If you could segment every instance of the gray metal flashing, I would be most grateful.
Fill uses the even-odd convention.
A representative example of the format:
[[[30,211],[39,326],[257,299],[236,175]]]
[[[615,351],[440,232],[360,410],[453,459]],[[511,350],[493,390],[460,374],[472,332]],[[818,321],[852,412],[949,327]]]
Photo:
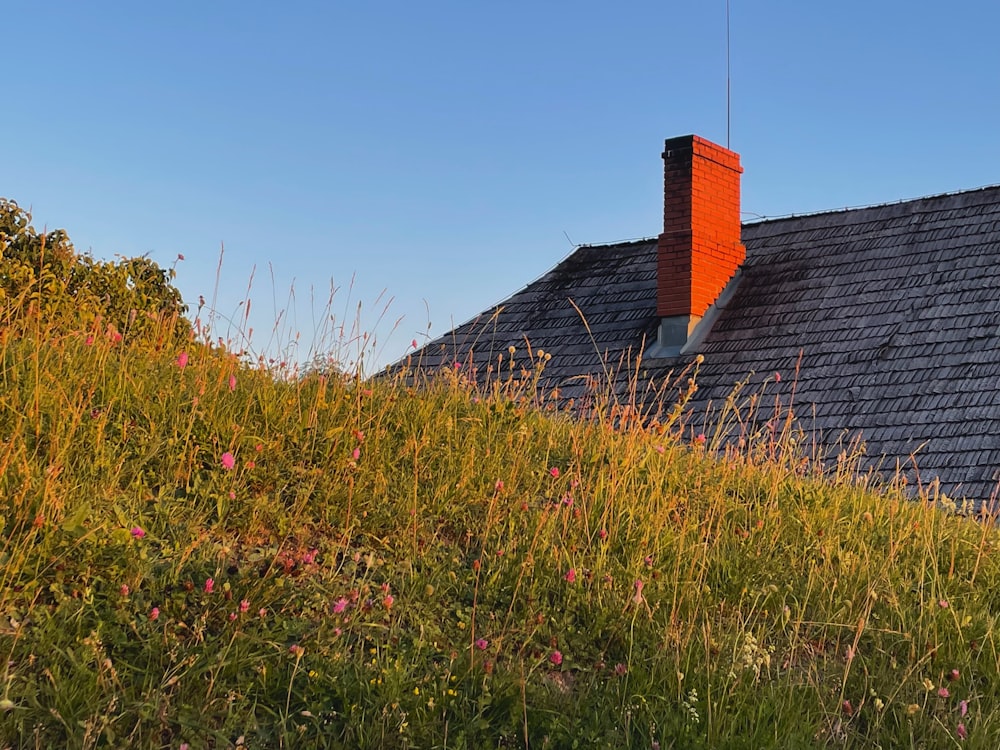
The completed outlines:
[[[715,322],[732,297],[742,277],[738,269],[715,301],[701,317],[693,315],[673,316],[661,318],[656,339],[644,354],[644,359],[664,359],[675,358],[682,355],[697,354]]]

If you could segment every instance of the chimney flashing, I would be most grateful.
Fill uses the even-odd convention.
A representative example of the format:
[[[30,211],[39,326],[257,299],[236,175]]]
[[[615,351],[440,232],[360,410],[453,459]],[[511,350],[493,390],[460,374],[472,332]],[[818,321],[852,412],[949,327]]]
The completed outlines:
[[[716,320],[732,298],[742,278],[742,271],[738,270],[703,316],[685,315],[661,318],[657,333],[657,341],[644,353],[644,358],[649,359],[671,358],[698,352]]]

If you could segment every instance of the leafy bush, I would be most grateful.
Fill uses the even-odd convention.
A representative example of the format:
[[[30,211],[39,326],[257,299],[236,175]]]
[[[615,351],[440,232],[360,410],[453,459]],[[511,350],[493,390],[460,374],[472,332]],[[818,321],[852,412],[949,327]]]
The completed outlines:
[[[44,327],[52,326],[60,333],[88,330],[119,340],[127,336],[130,341],[149,341],[161,345],[168,339],[181,340],[190,334],[190,324],[182,315],[187,311],[179,291],[171,284],[175,271],[162,269],[147,257],[125,258],[112,262],[96,260],[90,256],[78,254],[64,231],[38,232],[31,224],[31,215],[11,200],[0,198],[0,313],[3,323],[8,326],[15,320],[33,317]]]

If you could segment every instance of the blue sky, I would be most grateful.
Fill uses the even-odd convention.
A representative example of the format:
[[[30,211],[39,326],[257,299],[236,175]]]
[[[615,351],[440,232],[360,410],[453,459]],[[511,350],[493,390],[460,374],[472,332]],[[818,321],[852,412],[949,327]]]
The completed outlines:
[[[32,210],[36,227],[65,228],[79,249],[103,258],[147,254],[166,267],[181,253],[177,283],[189,304],[216,296],[219,313],[238,320],[250,281],[252,349],[306,358],[333,286],[336,323],[358,324],[376,341],[369,361],[388,362],[404,352],[412,339],[441,334],[540,276],[579,245],[657,235],[662,217],[662,139],[690,132],[726,144],[725,0],[694,2],[324,2],[37,2],[5,7],[5,106],[0,194]],[[1000,46],[995,41],[1000,5],[990,2],[941,3],[843,0],[837,4],[731,0],[732,148],[742,154],[745,219],[885,202],[1000,183]],[[280,336],[269,335],[281,310]],[[220,318],[215,331],[231,334]],[[320,349],[336,343],[324,334]]]

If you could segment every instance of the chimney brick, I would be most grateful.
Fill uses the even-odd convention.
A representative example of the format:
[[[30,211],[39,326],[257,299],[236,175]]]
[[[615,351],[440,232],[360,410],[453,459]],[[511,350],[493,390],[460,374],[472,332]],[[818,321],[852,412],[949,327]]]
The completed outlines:
[[[664,151],[664,229],[658,241],[657,306],[660,318],[682,315],[702,317],[745,259],[745,250],[741,243],[740,196],[740,166],[739,155],[697,136],[690,135],[666,140]]]

